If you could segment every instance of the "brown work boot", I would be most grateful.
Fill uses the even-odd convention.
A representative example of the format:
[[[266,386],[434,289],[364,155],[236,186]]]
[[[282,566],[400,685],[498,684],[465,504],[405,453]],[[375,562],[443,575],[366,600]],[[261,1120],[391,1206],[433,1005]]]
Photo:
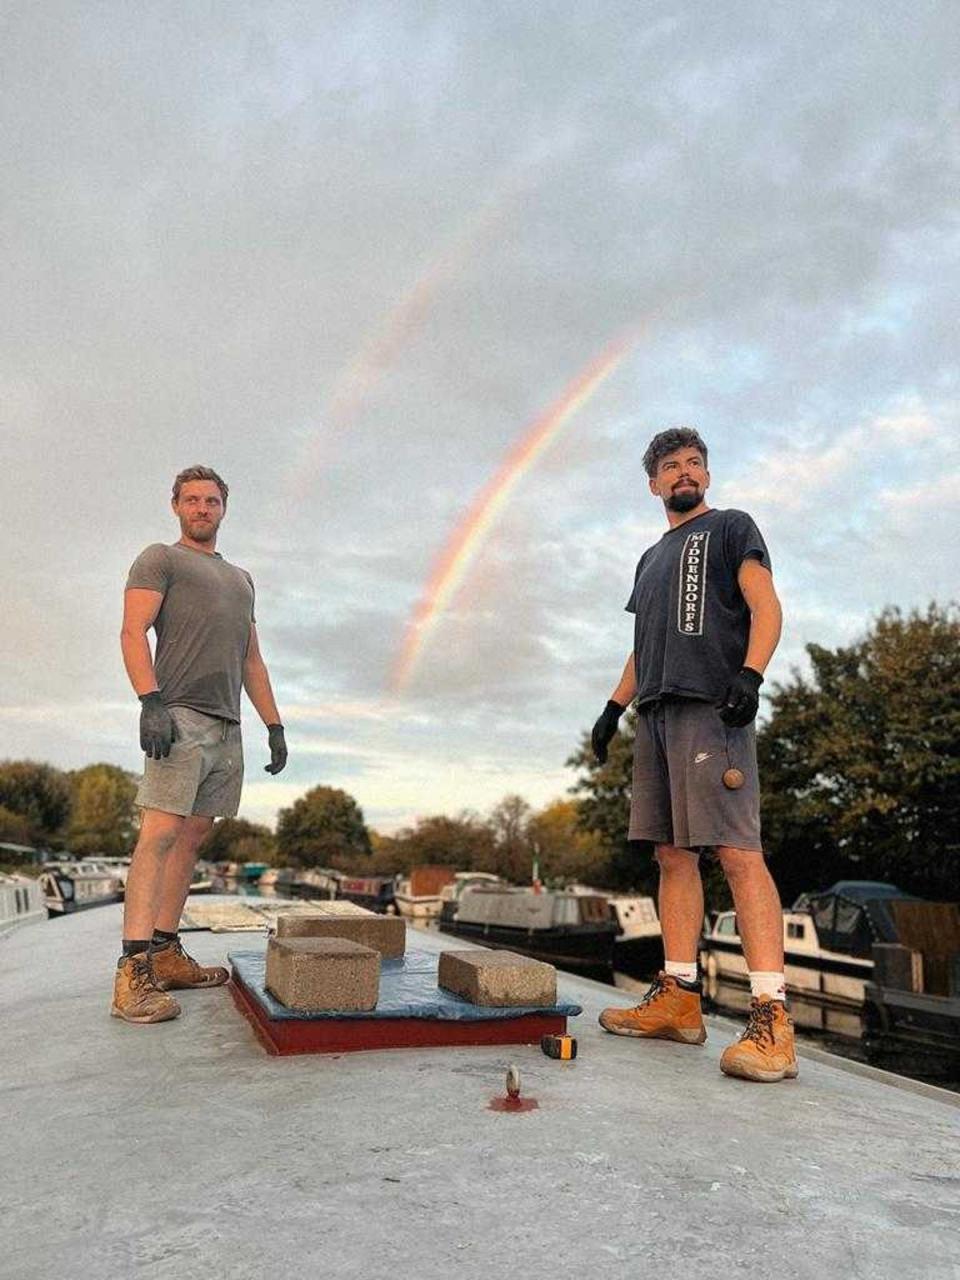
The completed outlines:
[[[608,1008],[603,1010],[599,1018],[600,1025],[608,1032],[618,1035],[645,1038],[662,1038],[690,1044],[703,1044],[707,1037],[702,1017],[700,1003],[701,983],[687,983],[660,971],[638,1005],[632,1008]]]
[[[776,1082],[786,1078],[795,1078],[798,1074],[793,1025],[783,1003],[764,995],[752,999],[748,1024],[739,1040],[725,1049],[721,1057],[720,1067],[725,1074],[759,1082]]]
[[[204,967],[185,952],[178,937],[170,942],[151,948],[151,961],[157,987],[161,990],[213,987],[226,983],[229,979],[229,973],[225,968],[217,966]]]
[[[158,988],[155,982],[148,952],[141,952],[121,959],[117,966],[113,999],[110,1011],[111,1015],[133,1023],[155,1023],[176,1018],[182,1012],[176,1000]]]

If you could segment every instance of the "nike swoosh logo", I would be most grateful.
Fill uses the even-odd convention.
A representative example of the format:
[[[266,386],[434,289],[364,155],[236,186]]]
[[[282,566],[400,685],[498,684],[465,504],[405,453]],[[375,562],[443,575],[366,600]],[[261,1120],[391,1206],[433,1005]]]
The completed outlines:
[[[699,764],[702,763],[711,757],[712,753],[708,753],[700,752],[695,756],[694,761],[695,764]]]

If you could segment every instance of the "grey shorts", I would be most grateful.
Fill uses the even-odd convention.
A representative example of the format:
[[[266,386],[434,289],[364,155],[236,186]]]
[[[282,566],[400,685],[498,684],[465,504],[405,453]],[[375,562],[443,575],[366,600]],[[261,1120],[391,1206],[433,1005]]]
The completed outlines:
[[[232,817],[238,812],[243,776],[243,758],[240,725],[184,707],[174,706],[169,709],[178,733],[168,757],[159,759],[146,758],[143,778],[136,797],[136,804],[141,807],[183,816]]]
[[[755,727],[727,728],[712,704],[691,699],[674,699],[648,704],[640,709],[633,764],[629,838],[708,852],[720,846],[762,851]],[[745,775],[742,788],[731,791],[722,781],[723,772],[733,766]]]

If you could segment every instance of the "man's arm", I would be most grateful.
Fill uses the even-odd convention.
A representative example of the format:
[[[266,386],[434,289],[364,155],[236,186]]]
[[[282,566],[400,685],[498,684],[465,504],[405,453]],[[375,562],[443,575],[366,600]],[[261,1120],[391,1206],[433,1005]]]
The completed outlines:
[[[619,683],[611,696],[611,700],[624,708],[630,704],[636,695],[637,691],[635,662],[632,650],[627,659]]]
[[[782,609],[775,590],[771,572],[756,559],[751,557],[743,561],[738,572],[738,584],[751,614],[751,619],[747,651],[743,665],[762,675],[766,668],[779,642],[782,625]]]
[[[159,612],[164,598],[161,592],[140,588],[130,588],[125,591],[123,620],[121,632],[121,647],[124,664],[134,691],[139,697],[158,690],[152,655],[147,635]]]
[[[251,623],[250,636],[243,671],[243,687],[265,726],[280,725],[280,715],[274,697],[267,669],[259,648],[256,625]]]

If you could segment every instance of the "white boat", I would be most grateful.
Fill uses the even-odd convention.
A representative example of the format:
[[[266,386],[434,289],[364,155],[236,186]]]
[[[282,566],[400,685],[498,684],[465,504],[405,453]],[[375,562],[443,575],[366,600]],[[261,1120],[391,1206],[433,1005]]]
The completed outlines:
[[[395,902],[399,913],[409,918],[423,920],[436,919],[440,914],[443,900],[442,895],[443,889],[454,881],[455,874],[451,867],[424,865],[414,867],[405,875],[397,876],[395,891]]]
[[[42,888],[38,879],[29,876],[0,874],[0,935],[22,924],[31,923],[48,919],[48,914]]]
[[[84,871],[83,863],[70,860],[46,863],[39,879],[49,916],[58,916],[72,913],[76,911],[119,901],[123,898],[124,886],[115,872],[88,868]]]

